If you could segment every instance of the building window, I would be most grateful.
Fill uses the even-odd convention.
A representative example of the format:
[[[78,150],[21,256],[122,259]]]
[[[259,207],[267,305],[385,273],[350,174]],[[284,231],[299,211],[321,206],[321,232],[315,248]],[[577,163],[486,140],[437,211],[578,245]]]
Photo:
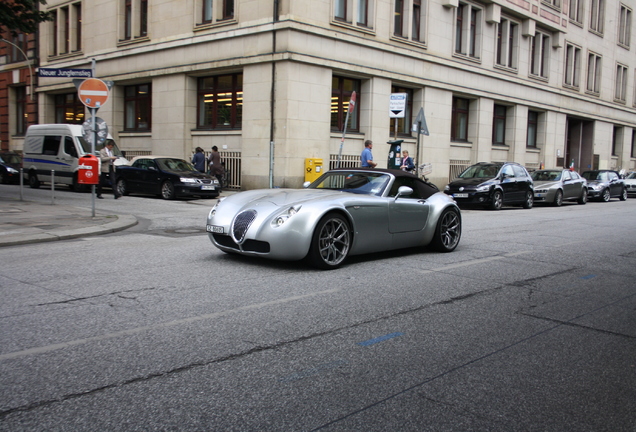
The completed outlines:
[[[617,64],[616,71],[615,91],[614,100],[621,103],[625,103],[626,101],[627,86],[628,74],[628,67],[621,64]]]
[[[10,34],[10,40],[14,45],[8,45],[6,49],[7,57],[7,63],[22,62],[29,60],[25,56],[28,50],[27,35],[21,32],[16,32],[16,34]]]
[[[497,26],[497,46],[496,59],[497,65],[513,69],[517,69],[517,53],[518,49],[519,27],[518,23],[509,20],[505,18],[501,18],[501,22]]]
[[[583,6],[584,0],[570,0],[569,13],[569,18],[571,22],[581,25],[583,24]]]
[[[76,92],[71,93],[55,95],[55,123],[82,124],[85,117],[85,108],[83,104],[79,99]]]
[[[588,56],[587,75],[587,83],[586,90],[597,95],[600,94],[601,63],[601,56],[594,53],[590,52]]]
[[[372,26],[373,2],[372,0],[334,0],[334,21],[344,22],[356,26],[371,28]]]
[[[507,107],[505,106],[494,104],[493,122],[492,143],[496,145],[505,145],[505,137],[506,121]]]
[[[15,87],[15,114],[16,112],[15,121],[16,119],[15,128],[15,134],[20,136],[25,134],[27,126],[27,101],[26,86]]]
[[[197,128],[202,129],[241,129],[242,125],[243,91],[242,87],[243,83],[243,73],[232,74],[199,78],[198,83],[198,115]]]
[[[453,97],[451,131],[451,141],[459,141],[468,142],[468,128],[469,106],[469,100],[467,99],[457,97]]]
[[[482,19],[482,10],[470,4],[464,3],[460,3],[456,11],[455,46],[455,54],[462,55],[478,59],[480,56],[480,42],[482,27],[481,21]]]
[[[619,31],[618,44],[626,48],[630,48],[630,44],[632,21],[632,11],[624,5],[620,4],[619,27]]]
[[[531,42],[531,75],[544,78],[548,78],[548,64],[550,49],[550,38],[547,34],[537,31]]]
[[[202,3],[202,23],[211,23],[212,21],[212,12],[213,0],[203,0]]]
[[[632,130],[631,150],[631,155],[629,155],[633,158],[636,157],[636,130]]]
[[[73,19],[73,26],[72,31],[75,31],[74,44],[73,51],[82,51],[82,7],[81,3],[77,3],[72,5],[74,14]]]
[[[81,1],[73,4],[57,8],[49,11],[52,18],[51,27],[50,50],[49,52],[51,56],[56,56],[81,51],[82,47],[82,14]]]
[[[59,15],[61,19],[61,29],[62,33],[60,38],[62,43],[60,49],[60,53],[63,54],[70,52],[70,24],[69,7],[61,7]]]
[[[196,0],[199,2],[201,13],[201,20],[200,24],[211,24],[223,21],[232,20],[234,19],[235,11],[235,4],[234,0],[220,0],[216,1],[212,0]]]
[[[390,118],[390,126],[390,135],[393,136],[395,129],[395,124],[397,119],[397,133],[400,135],[406,135],[411,136],[411,122],[412,118],[413,91],[412,89],[396,86],[392,86],[391,93],[407,93],[405,114],[403,118]]]
[[[581,48],[577,46],[567,43],[565,52],[566,56],[565,63],[564,84],[578,89],[580,85],[581,52]]]
[[[542,0],[542,3],[552,7],[560,10],[561,6],[561,0]]]
[[[537,148],[538,123],[539,117],[539,113],[535,111],[528,111],[527,139],[527,147],[532,148]]]
[[[394,21],[394,35],[412,40],[418,42],[425,42],[425,5],[424,0],[395,0]]]
[[[126,131],[141,132],[151,130],[151,84],[141,84],[137,85],[127,86],[124,89],[125,115],[125,125],[124,127]]]
[[[613,130],[612,145],[612,156],[618,156],[619,152],[622,151],[620,143],[622,142],[623,132],[623,128],[615,126],[614,126]]]
[[[123,40],[131,40],[135,38],[145,37],[148,36],[148,0],[121,0],[123,3]]]
[[[359,117],[361,96],[360,93],[361,84],[360,80],[334,76],[332,80],[331,113],[331,131],[344,131],[344,124],[349,107],[349,102],[354,91],[356,92],[356,108],[349,116],[349,120],[346,129],[353,132],[359,131]]]
[[[604,20],[605,4],[605,0],[590,0],[591,3],[590,8],[590,30],[601,35],[603,34],[604,28]]]

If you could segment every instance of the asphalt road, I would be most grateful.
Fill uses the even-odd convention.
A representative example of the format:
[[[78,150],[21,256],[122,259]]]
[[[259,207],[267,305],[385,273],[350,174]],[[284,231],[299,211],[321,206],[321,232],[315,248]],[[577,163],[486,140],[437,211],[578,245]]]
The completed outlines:
[[[138,226],[110,235],[0,249],[0,431],[314,431],[636,431],[636,199],[532,209],[509,208],[499,211],[464,210],[464,235],[457,250],[450,254],[413,250],[354,257],[336,271],[319,271],[300,263],[281,263],[227,255],[213,248],[204,231],[205,217],[214,200],[165,201],[153,198],[125,197],[120,200],[99,200],[100,208],[137,215]],[[88,205],[86,195],[60,192],[57,205]]]

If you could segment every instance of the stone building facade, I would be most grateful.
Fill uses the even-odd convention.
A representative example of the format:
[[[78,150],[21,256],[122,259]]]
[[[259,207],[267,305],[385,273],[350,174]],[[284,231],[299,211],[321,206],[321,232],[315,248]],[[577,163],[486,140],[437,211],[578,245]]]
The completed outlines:
[[[434,171],[427,177],[442,188],[461,168],[479,161],[516,161],[530,168],[565,166],[634,169],[636,165],[636,45],[633,16],[636,0],[81,0],[48,0],[46,8],[53,13],[54,21],[40,25],[40,66],[47,68],[90,68],[94,58],[96,76],[114,83],[108,102],[98,112],[123,150],[133,154],[151,153],[189,158],[195,148],[216,145],[233,164],[240,188],[299,187],[305,178],[305,158],[322,158],[325,169],[342,152],[343,160],[355,163],[367,138],[375,142],[373,153],[380,166],[387,166],[388,140],[399,138],[419,163],[431,163]],[[38,91],[39,123],[82,122],[86,115],[71,79],[39,77]],[[391,93],[406,93],[405,119],[388,118]],[[422,109],[431,135],[412,133],[412,124]],[[358,98],[342,136],[348,104],[354,90]],[[20,136],[12,136],[10,147],[21,148]]]

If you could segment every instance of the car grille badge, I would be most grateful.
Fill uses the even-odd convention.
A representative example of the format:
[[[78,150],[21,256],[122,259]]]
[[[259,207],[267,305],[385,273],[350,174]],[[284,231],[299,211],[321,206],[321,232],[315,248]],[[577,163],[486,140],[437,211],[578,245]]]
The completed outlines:
[[[464,187],[460,187],[459,190],[460,192],[464,191]]]

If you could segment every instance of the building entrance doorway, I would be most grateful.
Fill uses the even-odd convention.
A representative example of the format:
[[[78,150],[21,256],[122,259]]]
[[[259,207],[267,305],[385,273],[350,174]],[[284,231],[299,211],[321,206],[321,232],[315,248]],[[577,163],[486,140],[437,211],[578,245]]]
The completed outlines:
[[[576,118],[568,117],[566,126],[567,130],[564,166],[569,167],[573,164],[575,170],[580,172],[592,169],[598,169],[598,157],[594,158],[594,122]]]

